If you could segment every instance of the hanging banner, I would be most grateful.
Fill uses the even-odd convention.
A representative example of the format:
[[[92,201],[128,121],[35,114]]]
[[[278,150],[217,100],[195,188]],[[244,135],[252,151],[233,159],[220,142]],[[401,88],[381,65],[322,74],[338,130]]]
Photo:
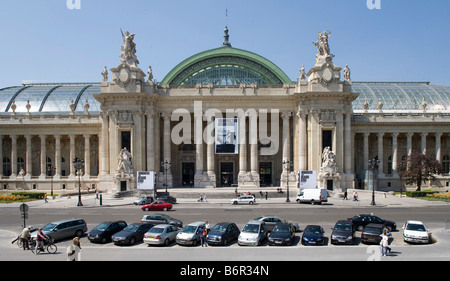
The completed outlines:
[[[316,171],[312,171],[302,170],[303,171],[299,171],[298,176],[299,174],[299,188],[302,189],[313,189],[317,188],[317,181],[316,183],[317,178]]]
[[[238,154],[238,118],[215,118],[215,154]]]
[[[155,185],[155,172],[151,171],[138,171],[137,174],[137,189],[144,190],[153,190]]]

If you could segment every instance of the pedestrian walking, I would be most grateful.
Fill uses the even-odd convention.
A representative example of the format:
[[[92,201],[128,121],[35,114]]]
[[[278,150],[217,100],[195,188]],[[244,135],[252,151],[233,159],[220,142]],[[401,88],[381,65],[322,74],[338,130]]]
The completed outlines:
[[[81,261],[81,250],[80,239],[77,237],[76,236],[73,240],[72,245],[70,245],[67,249],[67,261]]]
[[[388,236],[388,241],[387,250],[390,254],[392,249],[388,246],[390,246],[393,240],[393,238],[392,234],[389,229],[384,230],[386,231],[386,235]]]
[[[389,238],[386,232],[386,230],[384,230],[382,235],[381,238],[380,247],[381,245],[381,255],[383,256],[387,256],[387,252],[389,243]]]
[[[260,197],[260,199],[263,199],[263,192],[261,191],[259,191]]]
[[[348,194],[346,189],[344,192],[344,196],[343,200],[348,200],[347,196]]]
[[[267,201],[268,197],[268,192],[266,190],[265,194],[265,198]]]
[[[19,238],[21,241],[23,246],[23,250],[30,250],[29,244],[29,240],[31,236],[29,227],[27,227],[22,230],[22,231]]]

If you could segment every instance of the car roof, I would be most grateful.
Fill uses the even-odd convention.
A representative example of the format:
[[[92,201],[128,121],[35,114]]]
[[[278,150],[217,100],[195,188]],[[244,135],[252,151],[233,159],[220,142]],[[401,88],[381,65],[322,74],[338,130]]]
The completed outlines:
[[[198,226],[206,223],[202,221],[197,221],[195,222],[190,223],[187,225],[194,226]]]
[[[234,224],[231,222],[221,222],[219,223],[215,224],[217,225],[225,225]]]
[[[424,224],[420,221],[414,220],[407,220],[406,223],[409,224],[418,224],[422,225]]]
[[[247,224],[260,224],[258,225],[265,223],[265,222],[257,220],[251,220],[246,223]]]
[[[57,224],[73,221],[81,220],[85,221],[83,219],[79,218],[72,218],[74,219],[69,219],[57,221],[51,222],[51,224]]]
[[[169,226],[173,226],[169,224],[156,224],[158,225],[154,225],[153,228],[165,228]]]

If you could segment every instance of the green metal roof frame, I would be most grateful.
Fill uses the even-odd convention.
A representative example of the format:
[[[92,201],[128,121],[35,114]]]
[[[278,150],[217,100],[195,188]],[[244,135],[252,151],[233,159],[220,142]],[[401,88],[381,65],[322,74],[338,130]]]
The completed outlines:
[[[281,81],[281,83],[286,84],[292,84],[292,81],[280,68],[270,61],[263,57],[254,53],[248,51],[227,46],[223,46],[218,48],[205,51],[194,55],[186,59],[180,63],[168,73],[160,83],[162,85],[169,84],[173,84],[173,81],[186,69],[193,65],[205,60],[217,57],[232,57],[243,58],[253,62],[260,65],[265,68]],[[261,73],[261,71],[255,68],[250,65],[241,65],[259,73]],[[196,72],[196,68],[183,77],[189,77]]]

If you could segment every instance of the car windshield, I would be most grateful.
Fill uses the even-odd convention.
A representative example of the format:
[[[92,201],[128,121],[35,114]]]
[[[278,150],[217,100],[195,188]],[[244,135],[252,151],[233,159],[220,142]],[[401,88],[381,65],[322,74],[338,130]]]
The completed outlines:
[[[243,229],[243,232],[258,233],[259,227],[259,225],[255,224],[246,224]]]
[[[289,232],[290,232],[289,226],[287,225],[277,225],[273,228],[272,232],[280,233]]]
[[[108,223],[102,223],[100,224],[94,228],[94,230],[103,231],[104,231],[108,228],[110,224]]]
[[[197,228],[197,227],[192,225],[188,225],[181,229],[181,232],[188,233],[195,233],[195,232]]]
[[[337,223],[334,228],[334,230],[339,231],[351,231],[351,225],[348,223]]]
[[[44,231],[49,231],[53,230],[56,225],[57,224],[53,224],[51,223],[49,224],[48,224],[41,229]]]
[[[304,233],[311,234],[321,234],[321,230],[320,227],[307,227],[304,231],[306,232]]]
[[[158,227],[154,227],[152,228],[147,232],[152,233],[163,233],[165,228]]]
[[[226,225],[215,225],[212,229],[212,231],[214,231],[222,233],[226,231]]]
[[[130,225],[129,225],[125,228],[123,229],[124,231],[135,232],[139,229],[139,225],[136,225],[132,224]]]
[[[425,232],[426,230],[424,226],[425,225],[417,224],[408,224],[406,229],[408,230],[415,231],[421,231]]]

